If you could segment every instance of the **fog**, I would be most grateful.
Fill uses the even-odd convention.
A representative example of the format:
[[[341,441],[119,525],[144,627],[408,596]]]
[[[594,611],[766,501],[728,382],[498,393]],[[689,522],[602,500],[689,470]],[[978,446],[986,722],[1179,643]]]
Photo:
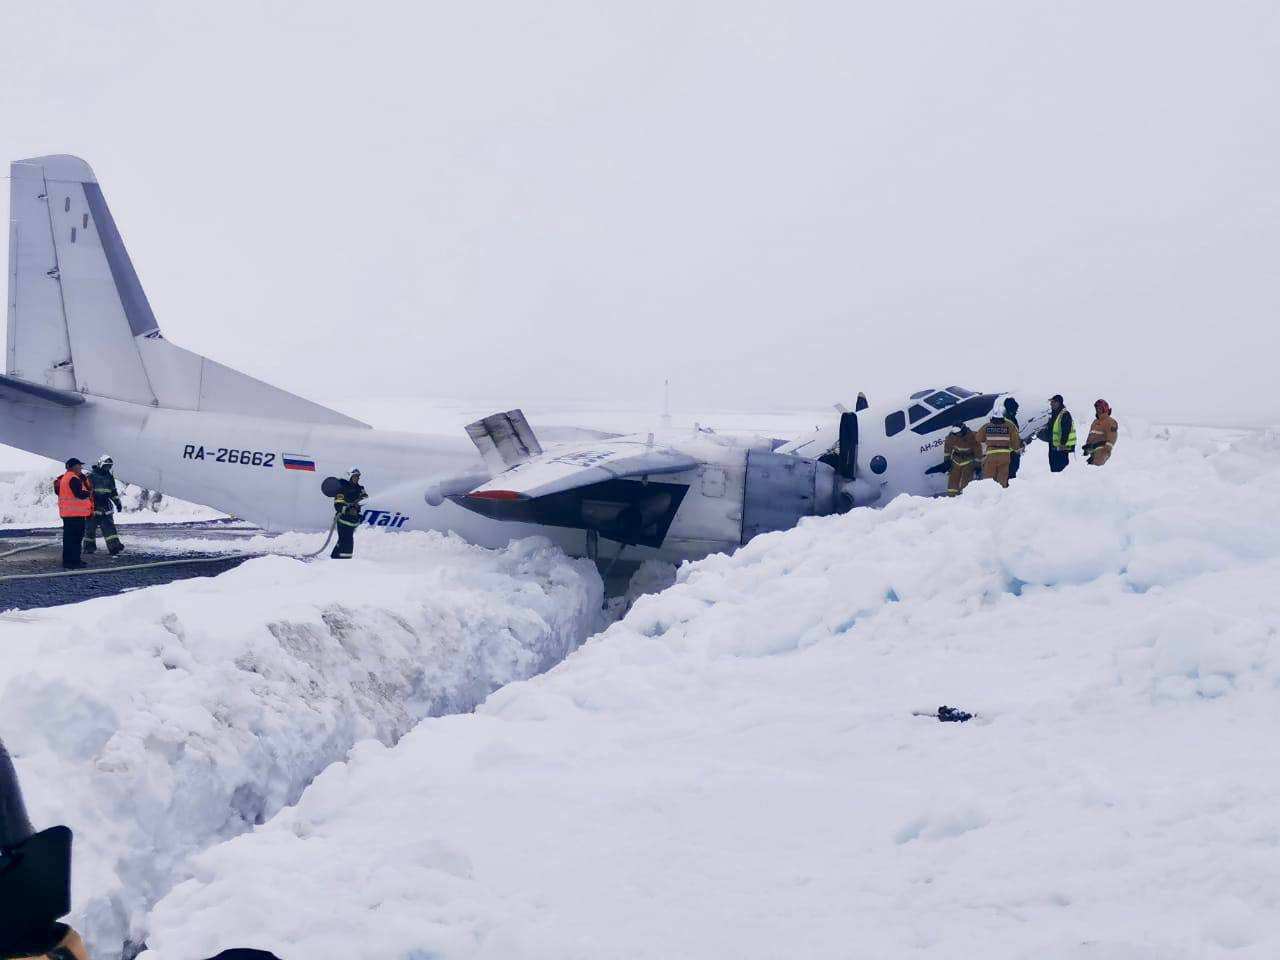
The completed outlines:
[[[466,397],[495,407],[579,399],[658,405],[667,378],[675,405],[726,408],[846,402],[861,388],[878,401],[937,383],[1064,393],[1080,417],[1100,394],[1118,410],[1240,423],[1280,421],[1273,383],[1280,311],[1280,5],[1269,2],[1144,2],[646,3],[16,4],[6,8],[0,47],[0,143],[6,160],[65,151],[93,164],[165,335],[174,342],[311,397]]]

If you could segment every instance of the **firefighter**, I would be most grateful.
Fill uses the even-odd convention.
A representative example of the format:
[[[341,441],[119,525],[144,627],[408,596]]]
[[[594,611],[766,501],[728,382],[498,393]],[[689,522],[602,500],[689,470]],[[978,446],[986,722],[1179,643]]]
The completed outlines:
[[[1112,414],[1109,404],[1103,398],[1095,401],[1095,418],[1091,426],[1087,441],[1081,449],[1088,457],[1088,464],[1098,466],[1104,465],[1110,459],[1118,434],[1118,425]]]
[[[74,457],[65,462],[66,471],[55,483],[59,514],[63,525],[63,539],[62,566],[67,569],[78,569],[85,566],[81,557],[81,548],[85,533],[86,522],[93,514],[93,501],[91,486],[83,475],[83,462]]]
[[[1021,439],[1017,425],[1005,417],[1003,408],[998,407],[992,410],[991,418],[974,435],[983,452],[982,467],[982,477],[994,479],[1003,487],[1008,487],[1011,454],[1021,448]]]
[[[88,954],[80,937],[72,928],[56,921],[68,910],[70,899],[69,863],[64,857],[70,835],[66,828],[55,828],[37,833],[30,823],[13,764],[4,744],[0,741],[0,958],[49,958],[53,960],[88,960]]]
[[[367,494],[360,482],[361,475],[359,469],[353,469],[346,480],[342,481],[341,487],[334,497],[334,508],[336,516],[337,542],[330,556],[334,559],[347,559],[353,557],[354,531],[361,521],[361,502],[367,498]]]
[[[1017,448],[1010,454],[1009,479],[1011,480],[1017,477],[1020,466],[1021,455],[1025,445],[1019,433],[1019,440]],[[1017,416],[1019,405],[1014,397],[1005,397],[1003,404],[1005,419],[1011,423],[1015,430],[1017,430]]]
[[[1065,408],[1062,395],[1056,394],[1050,398],[1051,422],[1039,435],[1049,445],[1048,455],[1051,472],[1060,472],[1066,468],[1077,445],[1077,437],[1072,416]]]
[[[122,507],[113,472],[113,458],[105,453],[93,467],[90,477],[94,507],[93,514],[87,521],[83,544],[83,553],[95,553],[97,530],[100,528],[110,555],[114,556],[123,551],[124,547],[118,535],[113,517],[113,511],[120,511]]]
[[[979,451],[977,436],[966,424],[962,423],[949,433],[944,442],[943,452],[950,464],[948,479],[948,496],[958,496],[972,480]]]

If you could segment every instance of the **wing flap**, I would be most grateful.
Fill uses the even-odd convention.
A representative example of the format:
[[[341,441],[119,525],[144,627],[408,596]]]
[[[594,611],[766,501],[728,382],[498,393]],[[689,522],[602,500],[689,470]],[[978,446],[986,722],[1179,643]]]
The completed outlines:
[[[521,410],[517,409],[501,413],[494,414],[467,425],[465,429],[477,448],[486,465],[492,473],[496,474],[525,462],[542,454],[543,450]]]

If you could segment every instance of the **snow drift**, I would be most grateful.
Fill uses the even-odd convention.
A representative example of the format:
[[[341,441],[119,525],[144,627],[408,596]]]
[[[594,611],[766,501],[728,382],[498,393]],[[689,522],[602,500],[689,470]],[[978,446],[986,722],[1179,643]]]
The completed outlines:
[[[85,934],[95,958],[118,956],[125,939],[141,939],[146,908],[180,876],[190,853],[253,827],[295,800],[314,775],[368,737],[391,745],[424,716],[469,710],[499,685],[545,670],[596,629],[602,587],[592,564],[568,559],[544,540],[530,539],[490,552],[439,535],[360,532],[362,558],[345,563],[270,557],[255,559],[226,574],[48,610],[0,614],[0,734],[14,754],[32,815],[43,825],[66,823],[76,831],[72,922]]]
[[[0,527],[53,527],[59,524],[56,495],[52,485],[61,472],[57,465],[51,465],[50,469],[29,471],[0,481]],[[206,507],[163,496],[154,491],[147,491],[137,486],[121,483],[119,487],[123,509],[114,519],[121,524],[164,521],[177,522],[216,519],[225,515]]]
[[[366,741],[266,824],[195,857],[193,874],[152,911],[149,959],[174,960],[244,944],[290,957],[537,958],[1015,957],[1038,958],[1272,957],[1280,953],[1280,776],[1275,769],[1275,711],[1280,702],[1280,519],[1280,441],[1256,434],[1223,451],[1213,440],[1128,436],[1108,468],[1027,477],[1006,491],[984,482],[956,501],[905,500],[760,538],[738,553],[684,567],[674,587],[639,601],[628,615],[546,675],[503,687],[473,714],[424,721],[392,748]],[[969,724],[941,724],[911,713],[946,703],[981,713]]]

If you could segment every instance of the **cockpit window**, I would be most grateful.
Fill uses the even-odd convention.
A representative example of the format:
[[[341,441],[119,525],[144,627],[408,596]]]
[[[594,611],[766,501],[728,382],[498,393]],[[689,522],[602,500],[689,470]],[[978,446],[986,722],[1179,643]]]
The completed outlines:
[[[930,411],[925,407],[919,404],[912,404],[908,411],[911,423],[914,424],[930,415]]]
[[[927,388],[929,389],[922,390],[912,394],[910,399],[917,400],[924,398],[934,392],[936,388]]]
[[[949,392],[962,399],[968,398],[975,395],[973,391],[957,386],[949,386],[947,389]]]
[[[896,411],[886,416],[885,421],[885,433],[887,437],[891,437],[900,432],[905,428],[906,422],[905,414],[901,411]]]
[[[939,391],[926,398],[924,402],[935,409],[940,410],[957,403],[957,398],[946,392]]]

